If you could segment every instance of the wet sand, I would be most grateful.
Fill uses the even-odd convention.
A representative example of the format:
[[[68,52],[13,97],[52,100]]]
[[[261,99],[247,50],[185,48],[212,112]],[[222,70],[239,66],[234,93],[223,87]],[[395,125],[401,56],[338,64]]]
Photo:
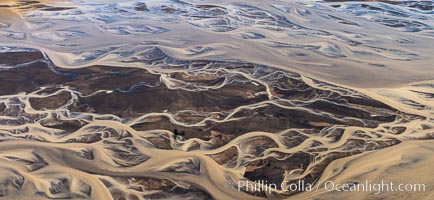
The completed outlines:
[[[433,164],[431,142],[434,136],[434,72],[432,68],[433,20],[429,2],[399,2],[297,1],[291,2],[269,1],[262,2],[128,1],[109,4],[103,0],[92,3],[73,1],[0,1],[0,23],[0,198],[9,199],[295,199],[327,199],[340,198],[375,199],[379,198],[410,199],[430,199],[433,194],[430,165]],[[328,181],[347,182],[379,181],[384,179],[389,181],[428,184],[425,192],[388,192],[375,195],[368,192],[288,191],[291,183],[320,184]],[[238,181],[274,183],[279,186],[276,191],[253,191],[246,188],[232,188]]]

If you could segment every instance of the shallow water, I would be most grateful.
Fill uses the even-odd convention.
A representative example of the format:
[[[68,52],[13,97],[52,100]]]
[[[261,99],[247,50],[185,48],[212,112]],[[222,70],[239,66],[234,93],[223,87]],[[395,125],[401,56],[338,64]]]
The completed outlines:
[[[434,54],[433,1],[384,1],[380,2],[308,1],[110,1],[104,0],[22,1],[0,1],[0,115],[0,196],[10,199],[40,198],[101,199],[184,199],[325,198],[330,198],[326,191],[306,192],[287,192],[284,187],[299,180],[314,184],[328,180],[350,181],[383,177],[399,180],[390,170],[399,167],[407,181],[415,181],[422,177],[432,177],[433,172],[419,163],[433,163],[429,157],[434,133]],[[241,180],[257,181],[266,180],[270,183],[289,183],[273,192],[229,188]],[[423,193],[414,194],[409,197],[428,198],[433,188]],[[356,198],[375,198],[363,193]],[[401,155],[385,161],[388,155]],[[381,169],[385,173],[370,173]]]

